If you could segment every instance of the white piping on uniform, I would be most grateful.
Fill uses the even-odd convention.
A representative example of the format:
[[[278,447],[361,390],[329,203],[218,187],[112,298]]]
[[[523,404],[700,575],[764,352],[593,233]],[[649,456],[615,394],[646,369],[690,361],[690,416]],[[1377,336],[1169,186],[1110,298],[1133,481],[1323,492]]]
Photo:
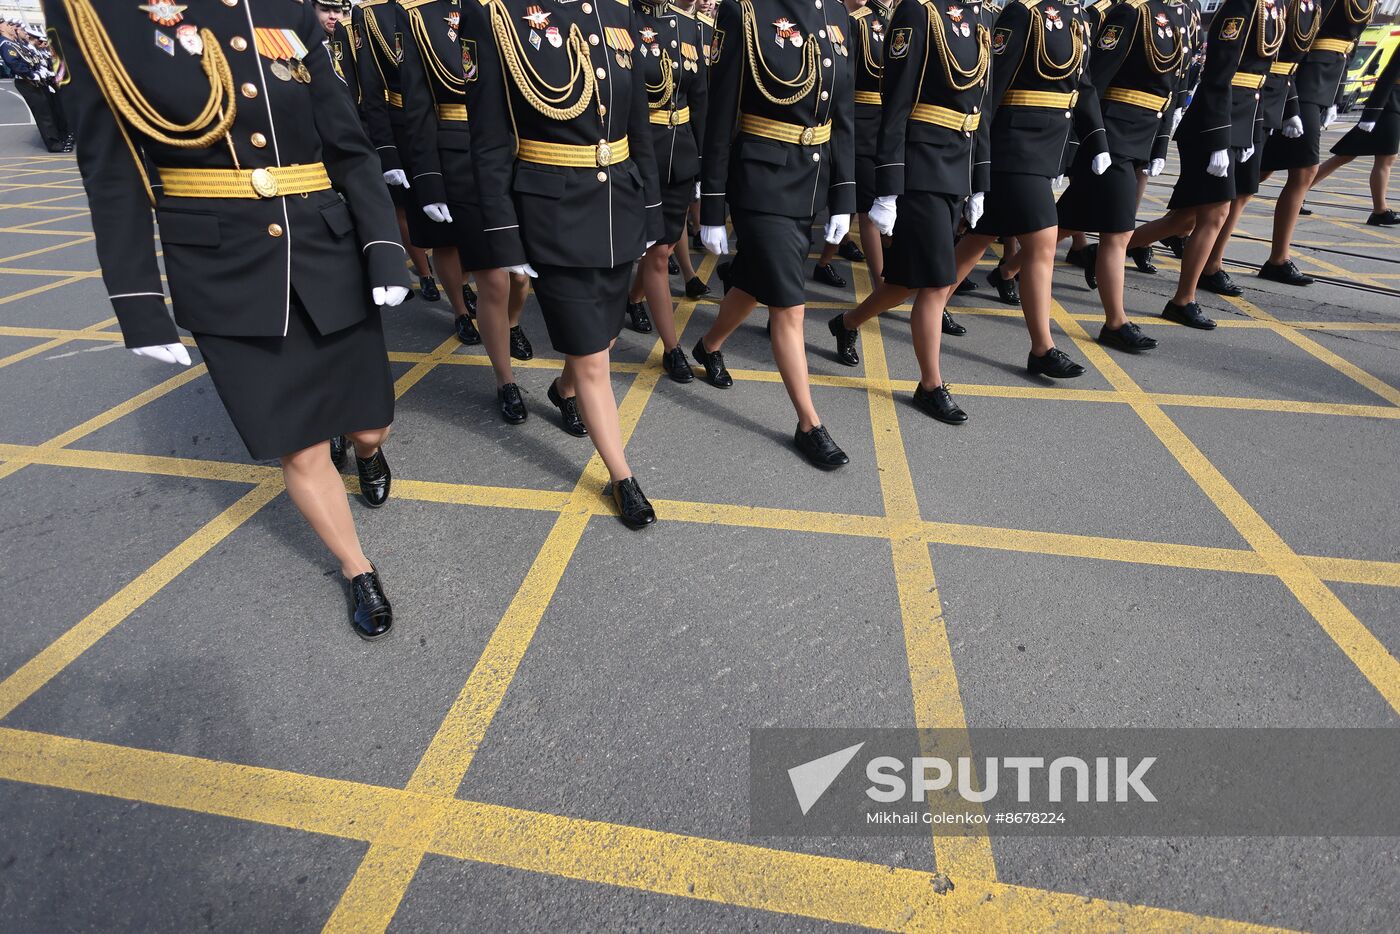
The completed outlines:
[[[108,296],[109,300],[113,300],[121,298],[149,296],[155,296],[164,297],[164,292],[137,292],[135,293],[125,293],[110,295]]]
[[[366,251],[371,246],[379,244],[398,246],[402,251],[404,248],[402,244],[395,241],[374,240],[366,243],[362,248],[362,252]]]
[[[287,337],[290,313],[291,272],[291,232],[285,196],[279,199],[284,217],[284,234],[286,238],[286,261],[284,299],[284,327],[282,336]],[[281,163],[274,118],[271,110],[269,88],[262,64],[263,56],[255,51],[252,56],[255,61],[261,81],[260,91],[263,98],[268,120],[275,164],[280,167]],[[256,36],[251,7],[253,0],[247,0],[244,5],[246,19],[250,37]]]

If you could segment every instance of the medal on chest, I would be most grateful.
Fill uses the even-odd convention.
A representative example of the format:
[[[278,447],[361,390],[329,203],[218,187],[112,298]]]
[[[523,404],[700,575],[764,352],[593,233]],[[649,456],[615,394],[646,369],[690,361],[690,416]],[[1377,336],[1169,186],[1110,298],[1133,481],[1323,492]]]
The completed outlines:
[[[1159,12],[1154,15],[1154,31],[1157,36],[1166,39],[1170,39],[1172,35],[1172,31],[1170,21],[1165,13]]]
[[[460,12],[455,10],[448,13],[444,18],[447,24],[447,35],[450,40],[456,42],[460,23]]]
[[[795,48],[800,48],[803,43],[803,39],[796,25],[785,17],[781,18],[773,23],[776,31],[775,41],[780,48],[789,42]]]
[[[139,5],[137,8],[147,13],[150,19],[160,25],[169,27],[179,24],[183,18],[183,13],[188,6],[169,2],[162,2]]]
[[[522,16],[530,28],[529,41],[532,46],[537,52],[542,46],[541,32],[549,27],[550,14],[537,5],[530,5]]]
[[[632,68],[632,53],[635,44],[631,32],[626,29],[618,27],[604,27],[605,41],[609,48],[613,49],[615,59],[621,68],[628,69]]]
[[[1047,29],[1064,29],[1064,23],[1061,17],[1059,10],[1053,7],[1046,7],[1044,13],[1045,25]]]
[[[952,31],[956,32],[965,37],[971,36],[971,31],[970,24],[965,20],[963,8],[956,6],[951,6],[946,9],[946,14],[952,26]]]

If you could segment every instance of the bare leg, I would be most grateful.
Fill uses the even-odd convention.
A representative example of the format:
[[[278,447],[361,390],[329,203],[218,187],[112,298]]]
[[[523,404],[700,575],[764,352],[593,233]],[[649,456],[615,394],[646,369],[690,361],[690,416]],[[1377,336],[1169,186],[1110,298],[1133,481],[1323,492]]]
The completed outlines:
[[[672,245],[658,242],[645,252],[638,265],[638,276],[651,310],[651,317],[662,340],[664,350],[669,351],[678,345],[668,271],[668,261],[673,249]]]
[[[1020,274],[1022,266],[1022,249],[1023,245],[1018,238],[1005,238],[1003,254],[999,264],[1002,277],[1006,279],[1011,279],[1016,277]]]
[[[529,291],[529,277],[518,274],[510,274],[510,290],[508,306],[508,320],[511,327],[518,326]]]
[[[1193,209],[1171,209],[1162,217],[1139,226],[1134,233],[1128,245],[1128,249],[1135,249],[1153,244],[1155,242],[1170,236],[1185,236],[1193,233],[1194,221]]]
[[[512,286],[510,274],[504,269],[474,270],[478,293],[477,322],[484,346],[490,359],[498,387],[515,382],[509,350],[509,308]],[[456,291],[460,298],[460,288]]]
[[[1354,160],[1355,156],[1343,155],[1333,155],[1319,166],[1311,185],[1316,186],[1338,169]]]
[[[701,339],[704,350],[711,352],[721,349],[724,342],[747,318],[757,305],[757,300],[742,289],[734,286],[723,298],[715,320],[710,329]]]
[[[1124,265],[1126,258],[1127,245],[1132,235],[1131,231],[1101,234],[1097,252],[1096,276],[1099,284],[1099,295],[1105,314],[1105,320],[1108,327],[1116,330],[1127,321],[1124,305]]]
[[[940,357],[944,298],[948,293],[947,288],[926,288],[919,290],[915,297],[911,319],[911,329],[914,347],[921,373],[920,384],[926,391],[943,385],[940,367]]]
[[[1392,168],[1396,160],[1396,155],[1377,156],[1370,175],[1370,188],[1373,201],[1373,211],[1379,213],[1388,210],[1386,194]]]
[[[1082,250],[1086,248],[1088,244],[1088,239],[1086,233],[1079,231],[1069,231],[1071,242],[1070,249],[1076,250]]]
[[[902,286],[881,282],[857,307],[844,313],[842,322],[846,328],[853,330],[858,329],[862,324],[906,300],[912,291]]]
[[[686,284],[696,277],[696,272],[690,257],[688,239],[684,232],[674,245],[673,255],[676,257],[683,280]]]
[[[1181,306],[1194,302],[1198,282],[1209,254],[1213,248],[1215,238],[1227,219],[1232,202],[1219,202],[1195,207],[1195,232],[1187,244],[1181,264],[1181,271],[1176,291],[1172,299],[1173,304]]]
[[[1019,236],[1020,248],[1017,255],[1020,262],[1022,308],[1031,340],[1031,352],[1040,357],[1055,345],[1050,330],[1051,290],[1057,227],[1051,227]]]
[[[348,580],[373,569],[362,549],[355,528],[342,478],[331,463],[328,444],[323,443],[282,457],[284,480],[290,498],[318,536],[339,562],[342,575]]]
[[[1301,208],[1318,170],[1317,165],[1290,169],[1288,179],[1279,196],[1274,214],[1272,247],[1268,263],[1278,265],[1289,260],[1292,240]]]
[[[1220,271],[1223,265],[1223,256],[1239,218],[1252,196],[1247,194],[1238,196],[1231,204],[1226,219],[1219,233],[1217,234],[1203,271],[1206,275]]]
[[[957,267],[957,281],[962,282],[972,271],[981,259],[995,237],[974,233],[968,233],[955,245],[955,256]]]
[[[883,272],[883,243],[878,229],[866,214],[857,214],[856,218],[861,238],[862,248],[866,258],[866,263],[871,279],[872,285],[877,284],[882,280]]]
[[[822,265],[828,264],[832,262],[836,256],[840,243],[835,244],[825,243],[821,254],[818,263]]]
[[[820,424],[811,396],[803,324],[805,305],[778,308],[770,307],[771,337],[774,356],[784,384],[799,419],[799,429],[805,432]]]
[[[464,295],[462,290],[464,275],[456,247],[435,247],[433,251],[438,277],[456,315],[460,316],[468,313]]]
[[[627,479],[632,473],[625,457],[615,398],[610,379],[610,350],[605,350],[584,356],[567,356],[563,375],[560,380],[561,392],[566,381],[575,389],[580,413],[595,447],[608,469],[611,479],[615,482]]]
[[[405,246],[406,251],[413,263],[414,269],[420,277],[430,275],[432,271],[429,262],[427,254],[425,250],[412,244],[408,229],[405,209],[398,207],[396,211],[402,242]]]

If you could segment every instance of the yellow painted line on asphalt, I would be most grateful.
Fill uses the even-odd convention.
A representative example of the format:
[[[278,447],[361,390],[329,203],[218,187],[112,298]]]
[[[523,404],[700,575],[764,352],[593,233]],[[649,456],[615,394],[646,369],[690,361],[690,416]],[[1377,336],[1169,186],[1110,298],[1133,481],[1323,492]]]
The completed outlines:
[[[0,720],[7,716],[83,653],[138,609],[179,574],[223,540],[284,489],[280,480],[257,485],[165,555],[0,683]]]
[[[86,271],[78,270],[59,270],[43,268],[19,268],[4,266],[0,266],[0,274],[35,276],[45,276],[66,277],[76,279],[101,278],[101,270]]]
[[[0,779],[217,816],[369,843],[371,853],[408,850],[643,892],[892,931],[995,931],[1090,930],[1255,932],[1272,930],[1243,922],[966,877],[944,895],[937,894],[934,874],[914,869],[783,850],[565,816],[180,755],[0,728]],[[391,872],[401,867],[381,863],[380,888],[410,881]]]
[[[92,276],[85,274],[66,277],[19,292],[0,297],[0,304],[6,304],[24,299],[71,284],[89,280]]]
[[[124,337],[118,332],[18,326],[0,326],[0,336],[34,337],[47,338],[63,338],[67,340],[92,340],[102,342],[120,342]],[[192,340],[185,339],[189,345],[193,346]],[[93,327],[106,326],[104,323]]]
[[[1395,711],[1400,712],[1400,663],[1356,616],[1324,584],[1307,561],[1297,554],[1248,502],[1161,408],[1144,397],[1131,377],[1068,316],[1057,302],[1053,313],[1095,367],[1122,392],[1135,394],[1134,410],[1204,492],[1330,637]]]
[[[29,250],[13,255],[0,258],[0,263],[7,264],[19,260],[84,244],[90,242],[94,239],[93,235],[88,235],[76,238],[66,243],[53,244],[48,246]]]
[[[883,516],[813,512],[792,509],[669,500],[653,500],[659,520],[730,526],[736,527],[872,538],[889,538],[889,521]]]
[[[895,580],[901,611],[916,727],[965,730],[967,723],[931,557],[892,392],[888,387],[889,375],[878,317],[862,325],[862,349],[866,371],[875,383],[867,393],[882,498],[889,529]],[[933,836],[936,866],[958,884],[974,880],[995,881],[996,867],[989,835],[984,832],[962,836]],[[870,294],[869,272],[861,265],[854,270],[857,297]]]

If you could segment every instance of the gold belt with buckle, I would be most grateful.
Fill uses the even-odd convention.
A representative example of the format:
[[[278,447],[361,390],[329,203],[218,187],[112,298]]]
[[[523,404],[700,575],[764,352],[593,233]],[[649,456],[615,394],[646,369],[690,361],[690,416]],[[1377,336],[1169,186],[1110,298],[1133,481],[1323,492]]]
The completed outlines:
[[[1232,86],[1248,89],[1257,90],[1262,87],[1265,82],[1267,75],[1262,73],[1258,74],[1253,73],[1237,72],[1231,79]]]
[[[440,120],[464,122],[468,121],[468,112],[465,104],[438,104],[436,108],[437,115]]]
[[[1056,92],[1017,90],[1007,90],[1002,99],[1002,104],[1006,105],[1039,107],[1059,109],[1073,109],[1078,99],[1078,91],[1068,92]]]
[[[916,103],[911,111],[911,119],[963,132],[972,132],[980,126],[980,113],[967,114],[945,107],[923,103]]]
[[[813,146],[828,143],[831,137],[832,124],[828,122],[818,126],[802,126],[769,119],[753,115],[742,114],[739,128],[742,133],[805,146]]]
[[[1298,62],[1276,62],[1270,64],[1270,73],[1274,75],[1285,76],[1291,76],[1296,72],[1299,64]]]
[[[855,90],[854,95],[854,102],[858,104],[876,105],[877,106],[882,104],[881,92],[875,91]]]
[[[391,106],[402,109],[404,105],[402,93],[392,91],[385,89],[385,99]]]
[[[520,139],[518,144],[517,157],[522,161],[552,166],[585,168],[604,167],[626,161],[630,155],[628,139],[624,138],[616,141],[602,141],[593,145],[581,145],[554,143]]]
[[[331,182],[323,163],[242,169],[158,168],[164,195],[171,197],[242,199],[268,198],[320,191],[331,188]]]
[[[649,120],[651,124],[673,127],[688,124],[690,120],[690,110],[687,106],[674,110],[657,109],[649,111]]]
[[[1131,89],[1114,87],[1108,87],[1104,93],[1104,99],[1128,104],[1156,112],[1160,116],[1165,109],[1170,99],[1169,97]]]
[[[1349,55],[1355,44],[1346,40],[1331,38],[1317,38],[1312,45],[1311,50],[1316,51],[1327,51],[1336,52],[1345,55]]]

